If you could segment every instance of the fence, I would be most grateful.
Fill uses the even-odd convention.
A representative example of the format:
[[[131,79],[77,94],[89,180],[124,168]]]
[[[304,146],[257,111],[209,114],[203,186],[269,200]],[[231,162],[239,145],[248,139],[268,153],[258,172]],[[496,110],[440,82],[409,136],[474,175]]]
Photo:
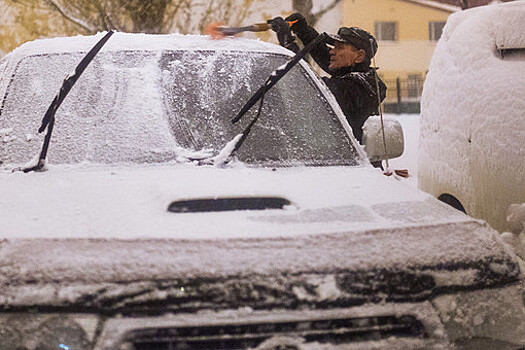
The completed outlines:
[[[388,113],[420,113],[420,103],[424,80],[420,74],[408,75],[408,78],[404,79],[399,78],[383,80],[387,87],[387,95],[384,104],[384,110]]]

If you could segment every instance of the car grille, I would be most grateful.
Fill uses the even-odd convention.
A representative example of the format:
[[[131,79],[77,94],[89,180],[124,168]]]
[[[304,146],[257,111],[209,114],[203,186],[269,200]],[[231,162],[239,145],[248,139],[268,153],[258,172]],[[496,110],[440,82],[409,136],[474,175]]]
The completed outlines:
[[[394,337],[427,337],[424,330],[422,323],[412,316],[381,316],[376,317],[326,319],[240,324],[228,324],[222,325],[158,328],[151,328],[134,330],[125,335],[125,343],[133,345],[132,349],[138,350],[213,349],[248,349],[256,347],[263,342],[271,338],[282,339],[284,348],[296,349],[286,343],[286,339],[299,339],[307,343],[313,342],[337,344],[342,344],[351,342],[379,340]]]

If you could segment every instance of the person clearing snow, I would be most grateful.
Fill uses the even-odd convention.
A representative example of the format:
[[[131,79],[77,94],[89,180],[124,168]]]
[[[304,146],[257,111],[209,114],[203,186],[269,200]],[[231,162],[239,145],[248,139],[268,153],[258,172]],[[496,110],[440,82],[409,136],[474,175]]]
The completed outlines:
[[[336,35],[329,35],[325,43],[320,43],[311,50],[310,54],[316,62],[330,76],[322,78],[336,99],[345,115],[348,122],[352,128],[354,136],[361,144],[363,133],[363,126],[368,117],[379,113],[379,104],[386,97],[386,86],[376,75],[374,70],[371,66],[371,61],[377,51],[377,43],[375,38],[365,30],[355,27],[341,27]],[[321,35],[311,26],[307,22],[303,15],[299,13],[294,13],[285,19],[277,17],[270,21],[272,30],[276,32],[280,44],[296,52],[299,50],[291,32],[295,33],[305,46]]]

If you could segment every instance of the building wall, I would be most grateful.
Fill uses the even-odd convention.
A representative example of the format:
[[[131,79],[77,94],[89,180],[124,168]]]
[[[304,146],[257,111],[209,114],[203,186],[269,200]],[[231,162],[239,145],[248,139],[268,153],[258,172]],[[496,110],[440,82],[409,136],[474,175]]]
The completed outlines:
[[[388,22],[397,22],[397,41],[379,41],[379,48],[376,57],[376,65],[380,68],[379,73],[386,80],[405,79],[410,75],[419,74],[424,79],[437,42],[429,42],[428,22],[445,22],[452,12],[447,10],[439,9],[405,0],[345,0],[343,6],[343,22],[345,26],[359,26],[375,35],[375,21]],[[389,99],[393,98],[391,85]]]

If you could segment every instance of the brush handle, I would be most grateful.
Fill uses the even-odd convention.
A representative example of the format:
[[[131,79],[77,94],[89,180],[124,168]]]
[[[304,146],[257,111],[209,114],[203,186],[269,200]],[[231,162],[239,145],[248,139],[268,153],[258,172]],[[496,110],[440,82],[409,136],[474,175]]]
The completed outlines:
[[[271,29],[271,24],[265,23],[257,23],[252,25],[243,27],[220,27],[216,29],[223,35],[226,36],[232,36],[239,33],[248,31],[253,32],[259,32],[266,31],[270,29]]]
[[[272,28],[271,24],[269,23],[257,23],[252,25],[250,31],[257,32],[267,31],[268,30]]]

